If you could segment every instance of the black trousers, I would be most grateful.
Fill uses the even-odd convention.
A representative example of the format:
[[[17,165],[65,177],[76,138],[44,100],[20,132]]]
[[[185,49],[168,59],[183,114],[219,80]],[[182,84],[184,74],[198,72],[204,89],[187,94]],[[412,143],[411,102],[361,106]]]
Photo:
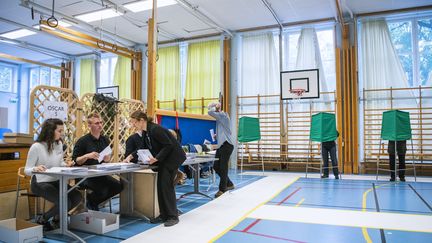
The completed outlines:
[[[174,179],[177,172],[178,168],[173,169],[169,169],[164,166],[160,166],[160,163],[157,171],[158,171],[157,183],[158,205],[159,203],[160,217],[164,220],[173,219],[177,219],[178,217],[177,205],[176,202],[177,202],[175,190]]]
[[[234,148],[234,146],[227,142],[224,142],[219,149],[217,149],[215,157],[219,159],[214,162],[214,167],[215,172],[219,175],[220,179],[219,190],[223,192],[227,191],[227,187],[229,186],[233,186],[232,182],[228,176],[228,167],[229,159]]]
[[[405,176],[405,170],[406,166],[405,165],[406,145],[406,141],[396,141],[398,142],[393,141],[389,141],[388,145],[389,161],[390,170],[391,178],[395,178],[395,171],[396,151],[397,149],[397,151],[399,162],[399,171],[398,169],[399,178],[404,178]]]
[[[87,199],[90,204],[97,206],[101,203],[109,199],[118,194],[123,190],[123,186],[122,182],[116,179],[111,176],[101,176],[99,177],[95,177],[86,179],[80,186],[87,189],[89,189],[92,191],[87,193]]]
[[[59,214],[59,181],[49,182],[37,182],[36,176],[33,176],[31,182],[31,189],[33,193],[49,201],[55,205],[46,212],[45,212],[43,216],[44,220],[48,220],[53,217]],[[79,204],[81,200],[81,193],[75,189],[68,193],[68,210],[70,210]],[[68,185],[68,190],[70,187]]]
[[[333,140],[332,142],[323,142],[321,146],[322,157],[323,161],[323,165],[324,169],[323,170],[323,174],[328,177],[329,171],[329,153],[331,159],[333,172],[335,176],[339,175],[338,167],[338,163],[336,149],[336,144]]]

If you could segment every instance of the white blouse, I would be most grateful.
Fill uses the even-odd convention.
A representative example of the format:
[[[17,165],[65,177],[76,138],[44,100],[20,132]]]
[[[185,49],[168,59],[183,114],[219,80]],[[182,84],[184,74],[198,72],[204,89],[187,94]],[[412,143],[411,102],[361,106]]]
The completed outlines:
[[[63,146],[62,142],[54,143],[53,150],[48,154],[48,145],[44,142],[36,142],[30,147],[27,158],[25,169],[25,173],[28,175],[32,175],[33,170],[35,166],[43,165],[47,168],[55,167],[66,166],[63,157]],[[50,182],[58,180],[51,176],[39,174],[35,174],[37,182]]]

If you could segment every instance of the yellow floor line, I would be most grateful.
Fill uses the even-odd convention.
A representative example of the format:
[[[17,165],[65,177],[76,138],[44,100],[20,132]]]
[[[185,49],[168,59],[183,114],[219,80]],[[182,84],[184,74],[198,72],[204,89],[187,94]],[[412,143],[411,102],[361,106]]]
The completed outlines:
[[[297,207],[299,206],[304,202],[305,198],[303,198],[294,206]]]
[[[293,181],[277,192],[269,199],[256,206],[256,207],[250,210],[243,216],[232,225],[213,238],[209,241],[210,243],[214,242],[220,238],[245,219],[246,219],[248,215],[249,215],[254,211],[260,207],[273,199],[277,196],[283,191],[297,181],[300,177],[298,177],[293,180]]]
[[[367,197],[368,193],[369,193],[374,189],[372,188],[370,189],[369,189],[363,193],[362,204],[362,211],[364,212],[368,211],[366,210],[367,204]],[[368,233],[367,228],[364,228],[363,226],[362,231],[363,235],[367,243],[372,243],[372,241]],[[383,184],[375,187],[378,188],[387,185],[391,184],[389,183],[385,183],[387,184]]]

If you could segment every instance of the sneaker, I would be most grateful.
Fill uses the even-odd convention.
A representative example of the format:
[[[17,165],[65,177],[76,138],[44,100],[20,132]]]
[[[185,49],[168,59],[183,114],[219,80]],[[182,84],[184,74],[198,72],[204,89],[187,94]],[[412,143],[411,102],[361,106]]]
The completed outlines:
[[[339,180],[339,176],[337,174],[335,177],[336,180]]]
[[[165,220],[160,216],[157,217],[152,219],[150,219],[150,223],[153,224],[157,224],[165,222]]]
[[[328,178],[330,176],[326,175],[322,175],[321,178]]]
[[[229,186],[227,186],[227,190],[231,190],[235,189],[235,186],[233,185]]]
[[[395,178],[392,178],[388,181],[394,182],[395,180]]]
[[[168,219],[168,220],[164,222],[164,226],[166,227],[170,227],[175,225],[179,223],[179,219],[177,218],[175,219]]]
[[[402,182],[406,182],[406,180],[403,176],[402,178],[400,178],[401,183]]]
[[[219,191],[215,194],[215,198],[217,198],[221,196],[221,195],[225,193],[221,191]]]

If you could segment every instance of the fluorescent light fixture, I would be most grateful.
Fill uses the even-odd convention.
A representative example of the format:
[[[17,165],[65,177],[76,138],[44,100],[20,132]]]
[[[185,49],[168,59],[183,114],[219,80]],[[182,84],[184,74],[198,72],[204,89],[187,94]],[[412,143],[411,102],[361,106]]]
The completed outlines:
[[[89,22],[98,21],[102,19],[106,19],[114,17],[121,16],[122,14],[122,13],[114,11],[113,9],[104,9],[102,10],[101,10],[89,13],[79,15],[75,16],[76,18],[85,22]]]
[[[31,31],[27,29],[19,29],[17,30],[11,31],[0,35],[1,36],[10,39],[16,39],[31,35],[36,34],[36,32]]]
[[[153,5],[153,1],[151,0],[144,0],[146,1],[141,1],[125,4],[124,7],[133,12],[139,12],[149,10],[151,10]],[[157,2],[158,8],[172,5],[177,4],[177,1],[173,0],[158,0]]]

